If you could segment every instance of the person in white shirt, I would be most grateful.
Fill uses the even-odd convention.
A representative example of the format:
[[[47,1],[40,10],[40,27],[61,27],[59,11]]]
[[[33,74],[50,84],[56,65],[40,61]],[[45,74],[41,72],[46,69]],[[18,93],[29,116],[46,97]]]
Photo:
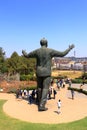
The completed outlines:
[[[61,100],[59,99],[57,103],[58,107],[58,114],[62,113],[61,112]]]

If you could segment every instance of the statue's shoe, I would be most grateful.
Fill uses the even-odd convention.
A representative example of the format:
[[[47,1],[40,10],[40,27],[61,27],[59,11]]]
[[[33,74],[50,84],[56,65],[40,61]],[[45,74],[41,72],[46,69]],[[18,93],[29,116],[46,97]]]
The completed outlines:
[[[48,109],[49,108],[39,107],[38,111],[47,111]]]

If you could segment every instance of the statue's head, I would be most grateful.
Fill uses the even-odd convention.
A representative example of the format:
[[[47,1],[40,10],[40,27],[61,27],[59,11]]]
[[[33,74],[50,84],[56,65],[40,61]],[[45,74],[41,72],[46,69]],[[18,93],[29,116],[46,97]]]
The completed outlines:
[[[47,48],[48,44],[48,41],[44,38],[40,40],[40,45],[42,46],[46,46]]]

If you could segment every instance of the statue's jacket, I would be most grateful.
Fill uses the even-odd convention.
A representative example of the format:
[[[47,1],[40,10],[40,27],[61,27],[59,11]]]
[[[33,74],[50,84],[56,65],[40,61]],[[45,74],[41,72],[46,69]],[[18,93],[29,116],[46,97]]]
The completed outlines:
[[[30,58],[28,57],[32,58],[36,58],[36,63],[37,61],[36,68],[36,74],[38,77],[42,77],[51,76],[51,61],[52,63],[51,59],[54,57],[62,57],[66,55],[70,50],[71,49],[67,49],[63,52],[57,51],[53,49],[48,48],[44,46],[40,48],[33,51],[26,55],[27,58]]]

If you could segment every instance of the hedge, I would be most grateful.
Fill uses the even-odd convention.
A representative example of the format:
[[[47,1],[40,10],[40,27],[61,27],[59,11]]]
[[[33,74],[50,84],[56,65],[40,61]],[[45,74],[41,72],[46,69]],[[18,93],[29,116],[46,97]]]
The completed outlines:
[[[68,87],[68,90],[72,90],[76,91],[80,93],[82,93],[86,95],[87,95],[87,91],[82,89],[76,88]]]

